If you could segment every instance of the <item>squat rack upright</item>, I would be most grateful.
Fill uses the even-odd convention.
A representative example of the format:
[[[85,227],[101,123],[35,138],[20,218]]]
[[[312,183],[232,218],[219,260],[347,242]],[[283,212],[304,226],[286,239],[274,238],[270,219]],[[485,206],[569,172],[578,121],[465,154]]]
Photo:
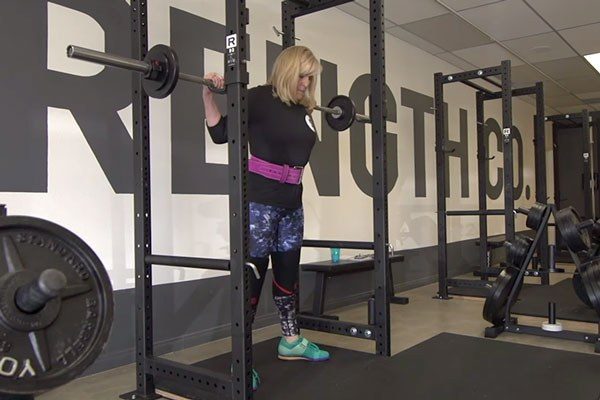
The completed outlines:
[[[391,271],[388,276],[389,252],[389,244],[387,182],[386,117],[385,66],[384,0],[371,0],[369,8],[370,16],[370,68],[371,72],[370,111],[370,119],[372,126],[373,176],[373,222],[374,242],[366,242],[314,240],[303,240],[303,247],[319,247],[323,248],[336,247],[374,250],[374,297],[369,303],[369,324],[359,324],[303,314],[298,315],[298,321],[301,328],[321,331],[376,341],[376,354],[386,356],[391,356],[390,331],[390,300],[393,295],[390,283]],[[296,18],[352,1],[350,0],[335,0],[331,1],[313,0],[289,0],[282,2],[282,28],[283,32],[282,45],[286,48],[295,44],[295,22]]]
[[[514,222],[513,211],[514,207],[513,188],[512,117],[511,61],[505,60],[498,66],[446,75],[439,73],[434,74],[434,82],[436,146],[437,196],[438,248],[438,273],[439,277],[437,298],[449,300],[448,291],[449,282],[448,273],[447,224],[446,219],[448,215],[504,215],[505,221],[505,229],[507,240],[512,240],[514,236]],[[504,199],[505,210],[446,211],[446,187],[447,175],[446,162],[447,154],[454,150],[447,148],[445,126],[446,119],[444,105],[444,85],[457,82],[462,83],[481,92],[492,92],[471,81],[481,79],[501,88],[502,112]],[[500,75],[501,83],[499,84],[489,77]],[[468,282],[463,285],[471,284]]]
[[[544,99],[543,82],[537,82],[534,86],[512,89],[512,97],[531,95],[535,96],[536,112],[533,117],[534,147],[535,193],[535,202],[546,204],[548,199],[547,194],[547,181],[545,148]],[[487,182],[489,171],[489,159],[487,149],[487,137],[485,133],[484,108],[485,101],[501,98],[501,92],[484,92],[478,91],[476,95],[477,131],[477,144],[478,174],[479,210],[487,210]],[[480,264],[482,280],[486,280],[487,276],[497,276],[501,269],[488,268],[486,248],[488,242],[487,221],[488,214],[479,214],[480,248]],[[542,268],[547,271],[549,265],[548,254],[548,234],[545,225],[539,243],[538,253]],[[549,284],[549,275],[543,272],[540,276],[542,284]]]
[[[586,108],[580,113],[554,115],[545,117],[545,121],[549,121],[553,122],[553,143],[557,143],[558,127],[577,128],[581,128],[583,133],[581,146],[583,172],[582,181],[582,190],[584,190],[584,203],[583,218],[594,218],[594,214],[592,204],[592,187],[589,183],[592,177],[590,131],[591,126],[590,121],[590,113]],[[560,193],[558,174],[559,167],[557,163],[558,158],[557,153],[557,148],[554,146],[554,158],[555,162],[554,171],[555,192]],[[558,205],[562,208],[559,201],[555,201]]]
[[[141,74],[134,74],[132,88],[134,161],[135,313],[136,390],[120,397],[124,399],[155,399],[160,397],[155,391],[166,386],[171,394],[187,397],[200,397],[207,393],[228,399],[252,399],[252,329],[249,316],[251,311],[249,295],[248,233],[247,170],[248,137],[247,124],[247,87],[249,80],[247,69],[248,40],[246,25],[250,22],[245,0],[226,0],[226,37],[224,42],[228,124],[230,255],[229,260],[199,258],[152,254],[149,107],[149,99],[143,88]],[[220,373],[204,368],[171,361],[154,354],[153,326],[152,265],[159,265],[230,271],[232,357],[230,374]],[[389,308],[390,296],[387,271],[388,255],[387,183],[386,178],[384,24],[383,0],[372,0],[370,4],[371,60],[371,119],[373,127],[373,195],[374,242],[345,242],[305,241],[304,246],[321,247],[344,247],[375,250],[375,288],[373,321],[368,324],[352,324],[345,322],[306,318],[300,321],[302,327],[376,340],[378,354],[390,356],[390,321]],[[284,45],[293,44],[295,18],[346,3],[352,0],[296,0],[282,2],[282,21],[285,32]],[[148,11],[147,0],[131,0],[131,25],[132,57],[142,61],[148,52]],[[173,387],[179,388],[175,393]]]
[[[576,210],[584,215],[581,215],[583,219],[594,218],[594,208],[592,204],[593,188],[590,182],[592,178],[590,131],[591,126],[590,121],[590,111],[584,108],[580,113],[560,114],[545,117],[545,121],[552,122],[553,143],[554,175],[554,190],[556,206],[562,208],[566,207],[561,200],[562,197],[561,192],[559,174],[558,137],[560,128],[581,128],[582,132],[581,139],[581,158],[583,174],[581,178],[582,186],[581,188],[584,193],[584,199],[583,210]],[[562,242],[562,238],[558,229],[556,229],[555,239],[556,243],[557,259],[561,262],[572,262],[572,258],[567,249]]]
[[[510,61],[503,61],[499,66],[447,75],[439,73],[434,75],[435,92],[437,176],[438,232],[438,298],[449,299],[449,294],[486,296],[489,289],[488,277],[494,274],[488,267],[488,246],[487,220],[488,216],[504,216],[505,226],[505,240],[510,241],[514,239],[515,233],[514,215],[517,211],[514,207],[514,176],[513,167],[512,96],[536,95],[536,113],[533,118],[534,126],[534,144],[536,181],[535,185],[536,202],[547,203],[545,156],[545,141],[543,83],[539,82],[530,87],[511,89]],[[477,90],[476,95],[478,181],[478,210],[446,210],[446,192],[447,178],[446,163],[447,153],[454,151],[446,147],[446,120],[443,96],[443,84],[460,82]],[[446,216],[479,216],[479,262],[481,280],[461,279],[448,279],[447,227]],[[487,208],[487,185],[489,160],[485,132],[484,109],[485,100],[502,99],[502,135],[504,209],[491,210]],[[539,251],[542,267],[548,269],[548,239],[546,227],[541,235]],[[494,92],[471,81],[480,78],[502,90]],[[542,284],[548,284],[548,275],[541,273]],[[500,75],[501,83],[489,79],[495,75]]]

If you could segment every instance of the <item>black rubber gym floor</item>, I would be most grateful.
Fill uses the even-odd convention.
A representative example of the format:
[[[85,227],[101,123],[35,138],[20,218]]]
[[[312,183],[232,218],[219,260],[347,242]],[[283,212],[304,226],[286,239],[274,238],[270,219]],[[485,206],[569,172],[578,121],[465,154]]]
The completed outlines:
[[[512,313],[516,314],[540,317],[548,317],[548,302],[552,301],[556,303],[557,318],[576,321],[598,323],[599,317],[595,310],[587,307],[577,296],[574,291],[572,284],[571,279],[566,279],[553,285],[548,286],[538,285],[526,285],[522,290],[520,294],[520,299],[512,308]]]
[[[261,386],[255,395],[255,399],[300,400],[326,399],[361,400],[386,399],[435,400],[439,399],[466,400],[498,399],[503,400],[567,399],[572,400],[598,400],[600,396],[600,356],[556,350],[446,333],[442,333],[426,341],[389,358],[379,357],[366,353],[332,347],[327,347],[333,356],[330,361],[322,363],[280,361],[276,357],[277,338],[254,345],[255,365],[262,378]],[[230,353],[195,364],[227,372],[230,364]]]

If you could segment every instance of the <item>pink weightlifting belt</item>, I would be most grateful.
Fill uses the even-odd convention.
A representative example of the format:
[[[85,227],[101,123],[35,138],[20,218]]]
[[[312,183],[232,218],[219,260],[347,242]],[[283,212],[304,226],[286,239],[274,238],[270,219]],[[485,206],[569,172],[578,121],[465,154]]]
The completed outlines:
[[[287,164],[281,165],[268,162],[254,156],[249,159],[249,171],[279,182],[297,185],[301,183],[303,172],[303,167],[288,166]]]

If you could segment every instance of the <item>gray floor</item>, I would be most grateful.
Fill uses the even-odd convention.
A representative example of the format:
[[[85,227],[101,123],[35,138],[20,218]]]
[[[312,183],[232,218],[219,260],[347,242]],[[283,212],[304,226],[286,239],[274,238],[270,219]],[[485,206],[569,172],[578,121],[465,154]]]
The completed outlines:
[[[437,288],[436,284],[426,286],[403,293],[410,297],[410,305],[392,305],[392,352],[395,354],[434,336],[439,333],[446,332],[482,337],[484,328],[489,325],[481,316],[484,299],[454,297],[451,301],[432,300]],[[40,400],[77,399],[104,400],[118,398],[119,394],[133,390],[135,382],[135,372],[133,364],[77,380],[65,386],[39,397]],[[594,349],[591,344],[525,335],[503,334],[497,340],[592,354]],[[185,363],[191,363],[229,351],[230,345],[229,338],[166,355],[164,357]],[[366,351],[375,351],[373,342],[305,330],[305,336],[325,346],[332,345]],[[342,319],[366,323],[366,306],[360,305],[337,310]],[[565,321],[561,321],[565,329],[576,330],[592,333],[597,333],[598,326],[594,324]],[[279,327],[275,325],[254,332],[254,342],[266,340],[279,335]],[[539,326],[544,319],[519,316],[519,323]],[[552,283],[571,276],[567,274],[554,274],[552,278]]]

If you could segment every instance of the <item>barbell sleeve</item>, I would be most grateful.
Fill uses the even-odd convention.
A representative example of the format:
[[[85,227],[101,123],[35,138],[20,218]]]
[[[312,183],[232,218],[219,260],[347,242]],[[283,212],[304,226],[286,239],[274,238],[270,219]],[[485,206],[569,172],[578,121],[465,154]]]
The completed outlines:
[[[342,110],[339,108],[331,108],[317,105],[315,108],[317,110],[333,116],[341,116],[342,114]]]
[[[17,290],[15,296],[15,303],[19,309],[26,313],[34,313],[40,310],[51,300],[57,297],[67,284],[67,279],[62,271],[55,269],[48,269],[43,271],[37,279],[22,287]]]
[[[98,64],[120,68],[129,70],[139,72],[145,75],[149,74],[151,72],[152,68],[150,64],[146,62],[116,55],[114,54],[106,53],[90,49],[72,45],[67,46],[67,57],[90,62]]]
[[[152,71],[152,66],[147,62],[112,54],[72,45],[67,46],[67,56],[71,58],[91,62],[98,64],[129,70],[141,73],[147,77]],[[178,79],[199,84],[204,85],[218,92],[223,90],[216,87],[212,81],[199,76],[179,72]]]
[[[357,122],[370,123],[371,123],[371,121],[370,117],[365,115],[359,114],[358,113],[355,115],[355,119]]]
[[[333,116],[334,118],[339,117],[343,115],[343,112],[341,108],[337,107],[333,108],[317,105],[314,109]],[[370,117],[360,114],[356,113],[355,116],[355,120],[358,122],[363,122],[370,123],[371,121]]]

